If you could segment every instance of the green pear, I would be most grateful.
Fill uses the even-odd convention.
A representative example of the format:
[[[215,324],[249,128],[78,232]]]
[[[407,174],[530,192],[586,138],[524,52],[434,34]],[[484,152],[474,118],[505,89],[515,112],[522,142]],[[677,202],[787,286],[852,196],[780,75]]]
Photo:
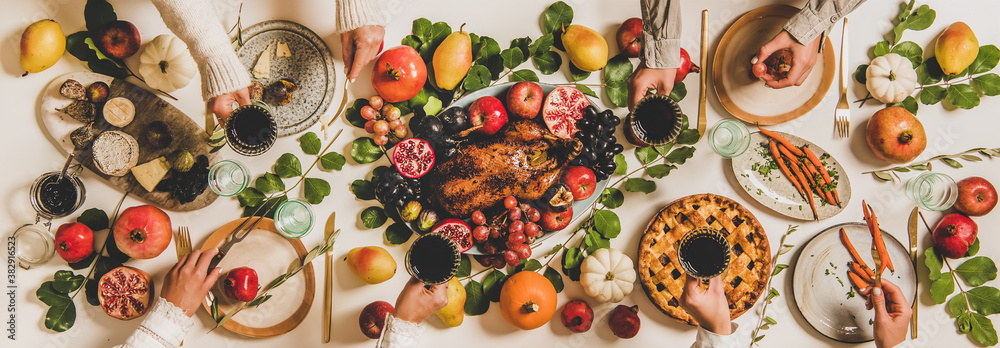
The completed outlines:
[[[447,290],[448,304],[435,313],[448,327],[456,327],[461,325],[464,320],[464,308],[466,300],[466,292],[458,277],[454,277],[448,282]]]
[[[979,44],[975,35],[969,26],[963,22],[955,22],[943,31],[937,39],[935,45],[935,56],[944,74],[951,75],[957,75],[966,69],[977,57],[979,50]]]
[[[468,32],[462,31],[463,24],[459,31],[454,32],[448,35],[439,45],[433,54],[432,63],[435,80],[437,86],[445,90],[452,90],[464,79],[472,64],[471,38]]]
[[[608,56],[608,46],[606,40],[597,32],[590,28],[579,25],[571,25],[566,27],[562,37],[562,42],[564,47],[571,62],[579,69],[590,72],[600,70],[607,64]]]
[[[396,272],[397,265],[395,261],[389,253],[383,248],[376,246],[370,246],[366,247],[358,247],[349,251],[345,259],[351,271],[357,279],[369,284],[377,284],[385,281],[393,277]]]

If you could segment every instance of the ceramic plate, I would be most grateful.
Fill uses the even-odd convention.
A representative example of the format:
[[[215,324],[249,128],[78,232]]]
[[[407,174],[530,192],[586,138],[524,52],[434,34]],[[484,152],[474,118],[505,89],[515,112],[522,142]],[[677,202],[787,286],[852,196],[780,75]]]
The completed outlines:
[[[307,251],[299,239],[289,239],[279,235],[271,219],[264,218],[246,238],[232,247],[228,255],[217,265],[223,269],[218,280],[208,296],[218,296],[219,310],[220,316],[237,307],[240,303],[223,295],[223,283],[226,273],[234,268],[246,266],[252,268],[257,272],[260,285],[265,286],[278,276],[285,274],[288,266],[292,261],[306,256]],[[297,274],[278,287],[268,292],[272,297],[258,307],[245,309],[241,311],[222,326],[228,330],[248,337],[270,337],[280,335],[291,331],[303,321],[308,313],[313,301],[316,287],[313,267],[310,262]],[[208,250],[222,245],[233,231],[245,218],[241,218],[227,223],[211,234],[202,246],[200,250]],[[203,303],[204,308],[210,311],[210,303]]]
[[[750,146],[743,154],[731,160],[732,170],[742,190],[746,191],[748,195],[764,206],[778,213],[793,218],[805,220],[815,220],[808,202],[802,198],[791,182],[785,178],[779,169],[772,169],[766,176],[760,173],[768,171],[759,167],[765,166],[770,155],[768,148],[768,138],[759,132],[755,132],[750,135],[751,142]],[[841,201],[841,206],[824,204],[819,201],[818,196],[814,196],[819,221],[839,214],[847,205],[851,197],[851,186],[847,175],[843,168],[832,156],[825,158],[828,153],[818,146],[804,139],[788,134],[776,131],[794,145],[798,147],[808,145],[811,150],[825,162],[828,170],[834,170],[839,176],[836,189]]]
[[[768,5],[749,11],[738,19],[724,34],[718,45],[713,63],[712,76],[719,100],[726,110],[737,118],[747,122],[768,125],[782,123],[806,114],[821,102],[832,84],[836,69],[833,48],[829,38],[823,41],[823,52],[817,56],[817,60],[811,72],[802,85],[779,89],[773,89],[765,86],[763,82],[752,77],[750,60],[756,55],[760,47],[781,31],[783,25],[800,9],[787,5]]]
[[[875,312],[865,309],[865,300],[861,295],[850,296],[852,288],[847,277],[848,268],[847,264],[852,258],[840,239],[839,230],[843,228],[860,255],[869,266],[875,267],[870,254],[872,237],[865,223],[846,223],[831,227],[819,233],[803,247],[794,266],[793,273],[793,296],[797,305],[803,316],[815,330],[834,340],[851,343],[864,342],[873,340],[873,328],[871,324]],[[899,287],[911,304],[915,297],[916,287],[916,276],[906,248],[893,235],[882,231],[887,250],[895,266],[895,273],[890,273],[887,269],[883,276],[883,280],[888,280]]]
[[[249,71],[253,69],[261,55],[266,53],[271,55],[270,77],[258,80],[266,87],[283,78],[292,79],[300,88],[292,94],[291,103],[282,106],[270,105],[278,127],[278,136],[288,136],[302,131],[313,125],[327,110],[333,98],[336,79],[332,55],[326,43],[311,30],[297,23],[286,21],[275,20],[258,23],[244,30],[242,34],[245,44],[236,51],[240,60]],[[279,43],[287,43],[291,57],[277,57],[276,49]]]
[[[477,99],[484,96],[493,96],[505,101],[507,90],[515,83],[505,83],[481,89],[465,96],[445,108],[446,109],[453,106],[466,108]],[[593,194],[586,200],[574,202],[573,207],[573,219],[575,220],[579,215],[587,210],[599,197],[608,183],[607,179],[597,183],[597,186]],[[539,245],[540,243],[561,231],[547,232],[536,240],[533,246]],[[474,255],[481,255],[485,254],[477,245],[464,253]],[[558,86],[540,83],[540,85],[546,95]],[[588,98],[592,104],[596,105],[593,100]]]

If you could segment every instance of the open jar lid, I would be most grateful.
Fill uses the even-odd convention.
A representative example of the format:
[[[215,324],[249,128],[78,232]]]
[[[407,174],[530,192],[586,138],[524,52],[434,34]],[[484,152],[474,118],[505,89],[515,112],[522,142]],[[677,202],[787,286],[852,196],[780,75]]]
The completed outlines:
[[[39,224],[25,224],[17,229],[13,234],[15,253],[21,267],[27,269],[31,266],[45,263],[51,258],[55,250],[53,237],[46,228]]]

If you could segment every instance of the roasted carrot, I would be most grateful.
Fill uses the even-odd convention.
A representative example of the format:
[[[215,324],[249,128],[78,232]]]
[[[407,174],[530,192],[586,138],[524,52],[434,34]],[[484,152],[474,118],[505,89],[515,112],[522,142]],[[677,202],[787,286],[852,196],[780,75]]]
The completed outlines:
[[[792,154],[790,150],[785,146],[779,143],[777,146],[781,153],[782,157],[786,158],[790,163],[790,167],[793,167],[799,171],[803,171],[805,170],[801,164],[799,158]],[[803,174],[805,181],[802,181],[803,189],[807,194],[811,195],[815,188],[816,184],[811,175]],[[814,191],[820,194],[821,199],[823,197],[821,191]]]
[[[840,230],[840,236],[843,243],[848,250],[851,256],[854,261],[854,263],[862,267],[870,277],[874,277],[874,274],[871,269],[864,261],[859,255],[853,244],[849,239],[845,231],[842,227]]]
[[[793,154],[800,157],[804,157],[805,155],[801,150],[794,146],[786,139],[780,135],[774,132],[761,128],[758,123],[758,128],[760,132],[766,136],[771,138],[783,145],[787,147]]]
[[[814,165],[816,170],[820,173],[823,178],[825,185],[830,186],[832,185],[832,181],[824,167],[818,157],[805,145],[802,149],[806,156],[809,160]],[[836,189],[832,187],[831,191],[834,199],[834,203],[839,206],[841,205],[839,195]]]
[[[877,249],[882,260],[883,265],[888,268],[892,272],[894,272],[894,268],[893,263],[888,253],[878,222],[877,217],[872,208],[868,206],[872,222],[873,230]]]
[[[869,283],[873,283],[873,274],[870,274],[864,270],[868,268],[866,267],[863,269],[858,263],[854,262],[850,262],[849,265],[851,271],[859,276],[864,280]]]
[[[769,143],[769,148],[774,159],[778,163],[779,167],[782,172],[792,183],[805,200],[805,191],[803,187],[798,181],[796,177],[792,174],[788,168],[781,159],[781,156],[778,149],[775,141],[771,140]]]
[[[861,277],[853,272],[848,272],[848,276],[850,281],[858,290],[862,290],[866,288],[867,287],[869,283],[865,282]]]
[[[804,186],[808,185],[808,181],[798,168],[798,167],[794,162],[788,164],[792,172],[797,176],[799,180]],[[807,196],[808,201],[816,219],[818,219],[818,215],[813,198],[812,194],[808,193],[809,191],[805,186],[803,191],[806,191],[805,196]]]
[[[807,162],[802,164],[810,176],[809,177],[813,179],[815,185],[814,188],[819,196],[825,200],[828,204],[835,205],[837,204],[834,199],[833,195],[828,191],[823,190],[824,185],[819,182],[819,180],[822,180],[814,167]]]

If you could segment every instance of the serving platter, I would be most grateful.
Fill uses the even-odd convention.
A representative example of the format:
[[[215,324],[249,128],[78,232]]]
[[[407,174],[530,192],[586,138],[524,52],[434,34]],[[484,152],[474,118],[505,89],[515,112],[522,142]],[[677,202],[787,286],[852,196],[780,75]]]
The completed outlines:
[[[186,149],[196,158],[200,155],[206,155],[210,165],[220,160],[219,154],[210,152],[212,148],[208,143],[208,136],[194,120],[161,98],[142,88],[123,80],[91,72],[75,72],[62,75],[54,79],[43,91],[38,114],[46,132],[56,147],[66,156],[74,153],[75,149],[69,134],[84,124],[57,110],[70,104],[72,100],[61,95],[58,90],[67,79],[74,79],[86,87],[95,82],[104,82],[110,86],[109,98],[124,97],[130,100],[135,106],[135,115],[132,122],[121,129],[109,125],[110,129],[118,129],[130,135],[139,142],[138,164],[142,164],[162,156],[169,158],[176,151]],[[171,197],[170,193],[157,191],[149,192],[141,186],[131,173],[120,176],[111,176],[98,171],[93,161],[91,150],[77,151],[75,160],[113,186],[166,210],[181,211],[190,211],[200,209],[212,203],[219,197],[207,188],[191,202],[183,204]],[[145,141],[142,136],[144,130],[152,121],[162,121],[167,124],[174,139],[167,147],[156,150]],[[100,114],[95,120],[100,119]]]
[[[242,304],[223,295],[223,282],[228,271],[234,268],[246,266],[255,270],[262,287],[286,272],[289,264],[294,260],[304,258],[307,254],[307,250],[299,239],[289,239],[279,235],[272,219],[263,218],[244,240],[233,245],[226,256],[217,266],[222,268],[219,279],[210,291],[209,297],[203,305],[210,312],[211,297],[217,297],[220,317]],[[260,338],[277,336],[291,331],[305,319],[311,307],[315,293],[315,273],[311,263],[306,265],[298,274],[288,279],[281,285],[268,292],[273,297],[256,307],[243,309],[222,325],[225,329],[241,335]],[[243,220],[248,217],[232,221],[222,226],[211,234],[200,248],[203,252],[221,246]]]
[[[783,175],[779,169],[767,169],[767,160],[771,157],[767,146],[769,138],[759,132],[750,133],[750,147],[741,155],[731,159],[731,168],[740,187],[752,198],[768,209],[791,218],[806,220],[815,220],[814,216],[807,200],[802,197],[791,182]],[[819,198],[814,196],[819,221],[835,216],[845,209],[851,197],[851,186],[847,173],[835,158],[826,156],[828,152],[816,145],[806,140],[793,135],[781,132],[775,132],[786,138],[793,146],[800,147],[806,145],[825,163],[826,170],[833,169],[838,176],[836,189],[841,201],[841,206],[820,203]]]
[[[856,294],[852,296],[848,293],[855,293],[847,277],[848,268],[847,264],[852,258],[841,240],[839,231],[842,227],[862,258],[870,266],[874,265],[870,253],[872,238],[866,224],[853,222],[835,225],[824,230],[813,237],[800,251],[793,270],[793,295],[796,305],[808,323],[816,330],[825,336],[838,341],[852,343],[872,341],[874,337],[871,321],[874,317],[874,311],[866,309],[864,297]],[[882,234],[889,255],[895,267],[895,273],[884,272],[882,280],[888,280],[899,287],[910,305],[915,298],[916,288],[916,277],[913,265],[910,261],[908,250],[891,234],[883,230]]]
[[[266,87],[282,78],[291,79],[297,84],[298,90],[292,93],[291,102],[285,105],[269,104],[276,122],[279,136],[285,136],[295,134],[307,129],[319,120],[327,110],[333,99],[336,85],[336,75],[334,69],[334,60],[328,46],[318,35],[308,28],[295,22],[280,20],[272,20],[258,23],[243,30],[242,35],[245,43],[236,50],[241,63],[251,72],[263,53],[271,55],[270,73],[268,78],[256,79]],[[291,57],[278,57],[276,50],[279,43],[287,44]]]
[[[466,108],[474,102],[478,98],[486,96],[494,96],[501,100],[506,100],[506,93],[510,87],[514,85],[514,82],[495,85],[475,91],[464,96],[445,108],[454,107],[459,107]],[[573,220],[577,219],[581,214],[586,213],[589,208],[597,200],[608,184],[608,178],[598,182],[593,195],[584,200],[574,202],[572,207],[573,211]],[[536,239],[532,246],[537,246],[547,239],[556,234],[562,233],[563,231],[572,229],[572,226],[560,231],[548,232]],[[474,245],[471,249],[465,252],[465,254],[476,255],[482,255],[487,254],[481,250],[478,245]],[[543,92],[546,96],[558,86],[549,84],[539,83],[542,88]],[[592,105],[598,105],[593,100],[588,97]]]
[[[737,118],[746,122],[767,125],[782,123],[802,116],[814,108],[823,100],[833,81],[836,70],[833,46],[828,36],[824,41],[822,52],[817,55],[814,67],[802,85],[778,89],[773,89],[765,86],[764,82],[752,77],[750,60],[758,53],[760,47],[781,31],[783,25],[800,10],[790,5],[775,4],[760,7],[746,13],[734,22],[724,34],[717,47],[713,61],[712,78],[720,102],[726,110]]]

